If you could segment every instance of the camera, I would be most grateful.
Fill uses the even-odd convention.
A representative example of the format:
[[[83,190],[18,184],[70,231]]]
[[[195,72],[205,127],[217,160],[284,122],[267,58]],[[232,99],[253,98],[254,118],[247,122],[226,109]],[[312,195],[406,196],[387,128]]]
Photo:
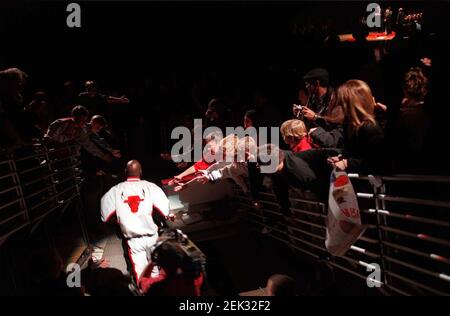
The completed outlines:
[[[294,104],[293,105],[294,109],[299,109],[297,110],[302,111],[303,110],[303,106],[302,105]]]
[[[164,244],[170,242],[172,243],[181,249],[184,255],[182,266],[184,274],[194,279],[200,276],[200,274],[206,275],[206,257],[203,253],[193,242],[189,240],[188,236],[178,229],[166,229],[161,233],[162,240],[157,243],[154,248],[151,254],[152,261],[154,261],[157,265],[159,262],[159,258]]]
[[[293,107],[294,115],[298,118],[304,117],[303,116],[303,107],[302,105],[294,104],[293,103]]]

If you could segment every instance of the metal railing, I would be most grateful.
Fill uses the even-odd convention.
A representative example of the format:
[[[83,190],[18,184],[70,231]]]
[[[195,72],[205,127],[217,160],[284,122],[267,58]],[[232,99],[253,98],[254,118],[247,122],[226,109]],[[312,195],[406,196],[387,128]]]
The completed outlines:
[[[12,152],[3,152],[0,156],[0,245],[6,241],[10,236],[25,228],[33,229],[37,225],[48,215],[56,211],[64,209],[71,201],[80,196],[81,173],[79,169],[78,148],[72,144],[60,145],[36,143],[29,146],[20,148]],[[83,237],[88,241],[87,232],[83,229]]]
[[[327,264],[337,269],[366,281],[369,275],[376,267],[380,267],[381,280],[370,279],[382,293],[388,295],[450,295],[450,178],[441,177],[405,175],[378,177],[349,174],[356,190],[363,223],[367,228],[365,232],[343,257],[332,257],[325,248],[327,207],[326,202],[312,198],[299,190],[291,190],[290,194],[292,218],[279,222],[284,217],[279,211],[279,207],[272,193],[261,193],[260,198],[261,207],[257,209],[252,207],[248,198],[238,189],[237,196],[240,204],[248,210],[250,222],[261,228],[266,226],[271,230],[268,235],[288,245],[294,250]]]

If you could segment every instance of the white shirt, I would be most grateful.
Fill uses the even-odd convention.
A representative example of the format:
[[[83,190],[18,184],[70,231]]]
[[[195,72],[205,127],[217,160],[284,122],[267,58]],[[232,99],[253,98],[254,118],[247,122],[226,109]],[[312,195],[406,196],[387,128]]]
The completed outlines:
[[[154,222],[152,216],[154,210],[158,211],[165,217],[169,215],[169,201],[162,189],[153,183],[143,180],[141,180],[137,177],[129,177],[126,181],[118,184],[110,189],[101,199],[101,217],[104,222],[108,221],[115,215],[125,238],[133,238],[145,236],[152,236],[157,234],[158,228]]]
[[[240,162],[223,162],[221,163],[217,163],[213,165],[209,168],[207,170],[209,178],[214,181],[221,179],[225,179],[229,178],[234,180],[242,189],[246,194],[249,190],[246,183],[246,179],[248,174],[246,163]]]

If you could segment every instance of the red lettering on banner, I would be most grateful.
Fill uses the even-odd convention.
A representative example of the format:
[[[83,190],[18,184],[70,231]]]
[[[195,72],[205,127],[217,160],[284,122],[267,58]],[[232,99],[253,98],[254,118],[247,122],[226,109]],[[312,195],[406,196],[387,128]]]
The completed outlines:
[[[359,210],[354,208],[346,208],[341,210],[342,212],[346,217],[355,218],[359,217]]]

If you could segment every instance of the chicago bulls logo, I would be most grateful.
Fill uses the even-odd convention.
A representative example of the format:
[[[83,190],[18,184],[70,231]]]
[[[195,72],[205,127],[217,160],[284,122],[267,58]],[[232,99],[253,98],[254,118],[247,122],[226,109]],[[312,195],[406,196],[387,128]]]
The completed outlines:
[[[142,199],[139,195],[128,196],[126,200],[122,191],[121,197],[125,204],[126,203],[127,203],[132,213],[136,213],[137,212],[139,208],[140,202],[144,201],[145,197],[145,192],[146,191],[142,190],[143,195]]]

